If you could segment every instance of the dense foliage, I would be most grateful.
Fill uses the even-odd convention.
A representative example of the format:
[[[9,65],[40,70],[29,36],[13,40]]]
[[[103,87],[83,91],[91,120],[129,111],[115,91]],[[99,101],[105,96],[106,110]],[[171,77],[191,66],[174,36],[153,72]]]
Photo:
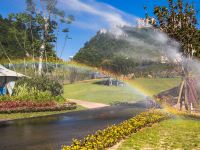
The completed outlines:
[[[57,4],[58,0],[51,0],[45,1],[47,0],[40,1],[39,5],[36,5],[37,1],[33,0],[26,0],[26,9],[22,12],[13,14],[15,13],[8,14],[8,18],[3,18],[0,13],[0,55],[1,59],[8,60],[12,58],[16,59],[25,58],[37,59],[40,58],[40,62],[44,57],[46,60],[50,58],[53,59],[59,59],[55,51],[57,50],[55,46],[56,45],[58,33],[62,33],[65,37],[64,45],[62,50],[62,54],[65,48],[66,40],[68,39],[68,35],[69,29],[68,31],[67,25],[71,23],[74,19],[72,15],[65,15],[65,11],[58,9]]]
[[[184,56],[189,57],[195,56],[199,56],[200,52],[200,42],[199,44],[200,36],[200,32],[198,28],[197,30],[198,21],[196,16],[197,16],[198,11],[194,6],[194,4],[190,4],[189,2],[186,3],[182,0],[168,0],[168,6],[155,6],[154,9],[154,13],[156,17],[157,22],[153,25],[169,35],[172,38],[177,40],[181,44],[181,48],[180,50]]]
[[[26,87],[28,91],[32,91],[33,87],[34,88],[39,91],[42,92],[49,92],[51,96],[61,96],[63,93],[63,86],[58,82],[54,80],[46,78],[47,77],[37,77],[33,78],[25,78],[21,79],[16,82],[16,86],[15,86],[17,90],[20,86],[22,86],[26,85]]]
[[[37,26],[37,21],[42,20],[42,16],[37,15],[37,18],[33,18],[29,15],[24,13],[22,14],[10,14],[10,18],[3,18],[0,14],[0,55],[1,59],[7,59],[7,57],[12,58],[16,58],[20,59],[21,58],[33,56],[33,55],[38,58],[39,54],[38,48],[39,50],[41,43],[40,31],[41,33],[41,28],[38,24]],[[55,52],[53,49],[52,45],[47,43],[48,48],[46,53],[48,57],[56,57]],[[31,30],[29,26],[30,26],[30,21],[28,20],[29,18],[32,22],[31,26]]]
[[[80,140],[74,139],[72,145],[70,146],[63,146],[62,150],[84,150],[88,149],[95,150],[102,150],[106,148],[108,148],[114,145],[121,140],[125,138],[133,133],[137,132],[137,131],[146,126],[151,126],[152,124],[160,121],[167,118],[167,115],[158,111],[148,111],[150,112],[145,112],[140,114],[135,117],[132,118],[117,125],[113,125],[103,130],[98,130],[95,134],[91,135],[89,135],[82,140]]]
[[[15,89],[15,93],[11,96],[7,95],[0,96],[0,101],[10,101],[8,100],[17,101],[28,101],[30,100],[36,102],[42,102],[53,101],[60,102],[64,101],[64,98],[61,96],[52,96],[52,94],[48,91],[41,91],[33,87],[30,88],[30,87],[25,84],[20,86],[19,86]]]

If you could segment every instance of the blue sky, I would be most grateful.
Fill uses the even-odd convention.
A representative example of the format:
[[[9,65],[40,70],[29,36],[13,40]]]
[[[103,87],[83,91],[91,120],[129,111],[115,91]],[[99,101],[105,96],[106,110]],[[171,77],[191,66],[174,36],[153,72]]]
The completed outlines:
[[[136,18],[144,18],[144,11],[143,9],[144,5],[148,7],[149,14],[151,14],[151,10],[153,10],[153,6],[166,4],[166,0],[107,0],[59,0],[58,7],[63,10],[68,14],[72,14],[75,18],[75,22],[68,26],[70,30],[69,36],[73,39],[68,40],[64,52],[62,56],[63,59],[67,59],[72,56],[83,46],[86,41],[90,40],[91,37],[95,35],[98,30],[102,28],[108,29],[113,27],[111,26],[122,25],[135,25]],[[25,0],[0,0],[0,14],[6,17],[10,13],[22,12],[25,8]],[[61,50],[63,46],[64,39],[64,35],[60,33],[58,43],[58,56],[60,56]],[[184,1],[194,2],[197,8],[200,8],[200,0],[186,0]],[[200,20],[200,16],[198,16],[198,20]],[[38,2],[40,0],[34,0]]]

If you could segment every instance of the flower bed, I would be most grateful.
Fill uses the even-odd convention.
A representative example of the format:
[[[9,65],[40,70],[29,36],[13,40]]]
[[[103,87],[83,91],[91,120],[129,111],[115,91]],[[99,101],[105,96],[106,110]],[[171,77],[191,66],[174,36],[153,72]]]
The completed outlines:
[[[85,149],[92,150],[102,150],[106,148],[108,148],[114,145],[121,140],[124,139],[131,134],[136,132],[142,128],[146,126],[151,126],[152,124],[168,118],[169,116],[166,114],[159,111],[150,111],[139,114],[135,117],[121,123],[117,125],[113,125],[103,130],[98,130],[95,134],[91,135],[89,135],[83,139],[81,140],[74,139],[71,146],[64,146],[63,145],[62,150],[87,150]]]
[[[28,108],[37,107],[48,107],[52,106],[51,107],[56,105],[57,104],[53,101],[47,102],[41,102],[25,101],[2,101],[4,102],[0,102],[0,109],[7,108],[7,109],[11,109],[19,107],[30,107]]]
[[[60,105],[53,101],[46,102],[42,102],[24,101],[4,101],[0,102],[0,113],[9,113],[26,112],[30,112],[47,111],[55,111],[68,110],[75,109],[77,104],[68,102],[67,103]]]

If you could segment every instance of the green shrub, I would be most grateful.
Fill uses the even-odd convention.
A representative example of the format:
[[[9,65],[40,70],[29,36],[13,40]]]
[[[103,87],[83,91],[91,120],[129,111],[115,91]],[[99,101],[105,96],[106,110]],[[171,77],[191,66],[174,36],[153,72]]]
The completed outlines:
[[[16,89],[15,87],[15,91],[13,95],[11,96],[6,95],[4,96],[0,96],[0,101],[7,101],[11,100],[16,101],[29,101],[42,102],[51,101],[55,101],[59,102],[64,101],[64,98],[61,96],[52,96],[52,94],[48,91],[40,91],[34,87],[28,87],[27,84],[23,84],[25,85],[18,85]]]
[[[3,101],[8,101],[12,99],[11,96],[7,95],[2,95],[4,96],[0,96],[0,102]]]
[[[40,101],[38,102],[43,101],[48,101],[53,100],[53,97],[49,91],[40,91],[34,87],[29,88],[31,87],[29,87],[25,84],[21,86],[19,86],[15,89],[15,93],[12,97],[16,100],[27,100]]]
[[[148,126],[152,125],[152,124],[168,118],[168,115],[165,114],[160,112],[161,111],[148,111],[150,112],[145,112],[140,114],[135,117],[121,123],[117,125],[113,125],[103,130],[98,130],[95,134],[91,135],[89,135],[82,140],[80,140],[74,139],[72,145],[70,146],[64,146],[63,145],[62,150],[102,150],[106,148],[108,148],[114,145],[121,140],[125,138],[131,134],[135,132],[146,126]]]
[[[22,86],[26,84],[29,91],[33,89],[31,88],[34,88],[40,91],[44,92],[48,91],[50,92],[52,96],[58,96],[63,94],[63,87],[59,82],[52,80],[49,79],[45,77],[38,77],[36,78],[23,78],[17,81],[16,84],[15,89],[19,87],[17,86]]]

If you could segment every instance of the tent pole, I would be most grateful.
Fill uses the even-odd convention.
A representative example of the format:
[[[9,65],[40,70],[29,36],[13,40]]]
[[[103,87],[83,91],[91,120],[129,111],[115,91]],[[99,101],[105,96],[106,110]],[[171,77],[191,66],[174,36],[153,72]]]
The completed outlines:
[[[189,104],[188,99],[188,95],[187,82],[185,82],[185,98],[184,96],[185,104],[185,109],[188,110],[189,110]]]
[[[178,100],[177,105],[179,106],[180,105],[179,109],[181,110],[181,103],[182,103],[181,99],[183,91],[183,86],[184,88],[185,81],[183,80],[181,84],[181,86],[179,92]]]
[[[7,75],[5,78],[5,84],[6,94],[7,96]]]

